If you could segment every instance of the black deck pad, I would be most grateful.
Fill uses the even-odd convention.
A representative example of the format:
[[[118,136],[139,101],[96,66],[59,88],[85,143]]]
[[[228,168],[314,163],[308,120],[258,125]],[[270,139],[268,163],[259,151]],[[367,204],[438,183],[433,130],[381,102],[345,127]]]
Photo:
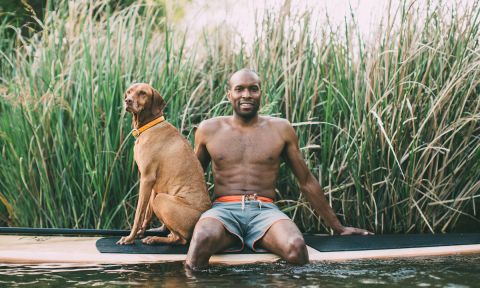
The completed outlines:
[[[362,236],[358,235],[348,236],[336,236],[304,235],[306,244],[313,248],[322,252],[349,251],[372,250],[410,248],[445,246],[459,245],[480,244],[480,233],[464,233],[460,234],[426,234],[376,235]],[[134,245],[116,245],[116,242],[121,238],[117,237],[108,237],[97,240],[96,245],[99,252],[104,253],[139,254],[186,254],[188,250],[188,245],[144,245],[140,240],[136,240]],[[240,252],[236,253],[249,254],[256,253],[247,248]]]
[[[116,243],[121,237],[105,237],[97,240],[96,245],[97,250],[102,253],[110,253],[133,254],[186,254],[188,250],[189,245],[167,245],[163,244],[147,245],[142,243],[141,240],[135,240],[135,244],[131,245],[117,245]],[[242,252],[229,252],[228,254],[247,254],[260,253],[258,252],[254,252],[246,247]]]
[[[480,233],[462,233],[460,234],[409,234],[387,235],[373,235],[363,236],[359,235],[343,236],[326,236],[304,235],[306,243],[311,247],[322,252],[347,251],[372,250],[410,248],[412,248],[446,246],[459,245],[480,244]]]

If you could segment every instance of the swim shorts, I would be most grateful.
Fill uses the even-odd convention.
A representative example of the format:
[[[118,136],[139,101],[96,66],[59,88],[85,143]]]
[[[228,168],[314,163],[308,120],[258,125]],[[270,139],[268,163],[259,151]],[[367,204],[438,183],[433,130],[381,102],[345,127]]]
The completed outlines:
[[[211,209],[208,210],[201,215],[200,219],[213,218],[221,222],[227,231],[236,236],[241,241],[241,247],[236,246],[228,249],[224,252],[235,252],[242,251],[245,245],[256,252],[265,252],[266,250],[255,247],[256,242],[261,239],[271,226],[278,221],[283,220],[287,220],[291,221],[289,217],[279,210],[276,204],[257,201],[245,201],[244,203],[240,202],[214,202]]]

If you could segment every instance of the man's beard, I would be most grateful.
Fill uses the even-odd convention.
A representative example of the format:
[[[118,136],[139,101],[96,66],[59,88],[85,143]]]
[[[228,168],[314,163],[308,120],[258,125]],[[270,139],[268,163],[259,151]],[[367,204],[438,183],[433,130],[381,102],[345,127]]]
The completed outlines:
[[[253,106],[251,110],[247,111],[242,111],[241,107],[240,109],[240,104],[239,104],[235,106],[234,107],[235,113],[239,116],[243,117],[248,119],[253,117],[257,115],[259,110],[259,105],[257,104],[253,104]]]

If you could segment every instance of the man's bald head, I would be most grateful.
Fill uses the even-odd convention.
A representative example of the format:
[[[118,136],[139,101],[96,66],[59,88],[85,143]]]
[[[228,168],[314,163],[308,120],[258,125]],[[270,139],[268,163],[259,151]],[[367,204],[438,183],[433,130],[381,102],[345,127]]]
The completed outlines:
[[[244,77],[248,77],[253,79],[257,81],[260,87],[261,85],[261,80],[259,76],[255,70],[246,68],[243,68],[233,73],[229,78],[228,82],[227,82],[229,90],[233,88],[233,84],[237,82],[240,79]]]
[[[256,117],[260,106],[261,96],[261,81],[259,76],[254,70],[246,69],[241,69],[231,75],[228,82],[229,86],[229,90],[227,92],[227,97],[231,103],[235,115],[244,119],[252,119]]]

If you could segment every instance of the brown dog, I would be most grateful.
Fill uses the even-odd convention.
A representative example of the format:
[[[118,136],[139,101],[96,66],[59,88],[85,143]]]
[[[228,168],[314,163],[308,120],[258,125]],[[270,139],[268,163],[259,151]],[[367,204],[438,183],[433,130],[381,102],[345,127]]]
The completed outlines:
[[[166,103],[159,93],[149,85],[144,83],[137,83],[128,88],[125,94],[126,111],[133,113],[134,136],[138,137],[135,142],[134,157],[141,175],[139,196],[133,225],[130,235],[120,239],[116,244],[132,244],[137,235],[142,235],[147,226],[153,211],[170,233],[167,237],[145,237],[142,242],[148,244],[158,243],[185,244],[191,238],[194,227],[202,212],[210,208],[211,204],[206,188],[203,175],[203,171],[198,160],[193,152],[189,142],[168,122],[162,121],[164,108]]]

